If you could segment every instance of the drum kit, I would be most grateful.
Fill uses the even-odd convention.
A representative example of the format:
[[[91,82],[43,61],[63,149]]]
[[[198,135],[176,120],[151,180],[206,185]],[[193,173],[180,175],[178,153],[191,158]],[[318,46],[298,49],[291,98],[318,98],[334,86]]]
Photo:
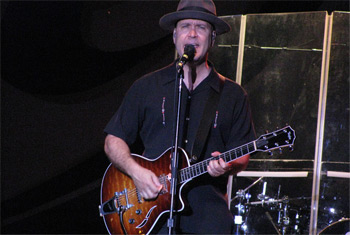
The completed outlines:
[[[279,185],[277,194],[273,197],[267,195],[266,192],[267,182],[262,182],[263,177],[261,177],[244,189],[240,189],[236,192],[236,196],[230,200],[231,202],[235,225],[233,234],[308,234],[309,227],[310,213],[311,197],[296,197],[292,198],[280,195],[281,189],[281,185]],[[340,216],[344,215],[330,207],[327,207],[327,213],[320,212],[319,218],[325,217],[328,218],[327,222],[320,225],[323,229],[318,232],[318,234],[343,234],[350,235],[350,218],[341,218],[336,220],[337,217],[333,214]],[[252,201],[253,197],[249,190],[259,182],[264,184],[263,185],[262,191],[256,195],[256,200]],[[328,211],[332,209],[333,215]]]

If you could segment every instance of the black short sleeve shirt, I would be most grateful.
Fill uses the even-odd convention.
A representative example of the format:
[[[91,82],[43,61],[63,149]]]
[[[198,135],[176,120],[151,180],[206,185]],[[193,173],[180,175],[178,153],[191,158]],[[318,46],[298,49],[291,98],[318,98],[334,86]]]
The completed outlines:
[[[176,71],[174,63],[167,67],[147,75],[136,81],[128,91],[120,107],[105,128],[105,132],[121,138],[130,146],[140,137],[144,146],[144,156],[153,159],[157,157],[161,154],[173,144],[174,126],[175,113],[174,102],[175,92],[177,92],[175,85]],[[215,117],[212,123],[207,149],[204,158],[209,158],[208,153],[212,151],[225,151],[246,143],[255,138],[254,129],[251,120],[248,101],[246,92],[237,84],[226,78],[224,83]],[[183,84],[182,98],[181,119],[180,126],[183,127],[185,122],[188,122],[186,131],[181,127],[180,134],[181,138],[180,145],[189,151],[192,147],[203,112],[206,101],[209,93],[209,89],[213,89],[217,92],[221,91],[219,77],[214,67],[209,75],[195,90],[190,93]]]

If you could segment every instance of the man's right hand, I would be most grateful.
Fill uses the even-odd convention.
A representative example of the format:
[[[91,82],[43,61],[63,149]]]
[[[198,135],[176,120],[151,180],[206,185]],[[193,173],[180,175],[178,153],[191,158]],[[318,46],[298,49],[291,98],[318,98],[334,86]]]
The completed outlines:
[[[132,173],[133,174],[130,174],[133,181],[140,194],[144,199],[148,199],[148,200],[156,198],[162,189],[162,185],[159,180],[159,179],[152,171],[147,169],[140,166],[134,169]]]
[[[118,137],[109,134],[106,136],[105,143],[105,151],[108,157],[113,164],[119,169],[124,172],[131,177],[133,181],[141,196],[145,199],[153,199],[157,197],[162,188],[161,184],[158,177],[151,171],[139,165],[132,157],[130,153],[130,149],[124,140]]]

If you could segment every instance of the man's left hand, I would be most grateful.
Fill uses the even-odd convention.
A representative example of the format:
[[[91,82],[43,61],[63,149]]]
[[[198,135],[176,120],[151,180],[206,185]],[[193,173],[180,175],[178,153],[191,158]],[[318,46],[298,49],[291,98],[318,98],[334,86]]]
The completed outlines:
[[[213,177],[217,177],[229,172],[232,174],[235,174],[243,170],[247,167],[249,161],[250,155],[246,155],[244,156],[233,161],[234,162],[226,163],[221,157],[217,160],[211,160],[207,168],[209,174]],[[216,151],[211,154],[214,158],[220,155],[221,153]]]

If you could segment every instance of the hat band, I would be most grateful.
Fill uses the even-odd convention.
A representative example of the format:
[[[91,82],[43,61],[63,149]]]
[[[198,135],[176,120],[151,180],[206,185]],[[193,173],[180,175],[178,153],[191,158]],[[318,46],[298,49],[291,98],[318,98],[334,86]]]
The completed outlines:
[[[192,6],[188,6],[190,7],[185,7],[177,11],[181,11],[192,10],[205,12],[210,14],[215,15],[214,13],[204,8],[200,7]]]

